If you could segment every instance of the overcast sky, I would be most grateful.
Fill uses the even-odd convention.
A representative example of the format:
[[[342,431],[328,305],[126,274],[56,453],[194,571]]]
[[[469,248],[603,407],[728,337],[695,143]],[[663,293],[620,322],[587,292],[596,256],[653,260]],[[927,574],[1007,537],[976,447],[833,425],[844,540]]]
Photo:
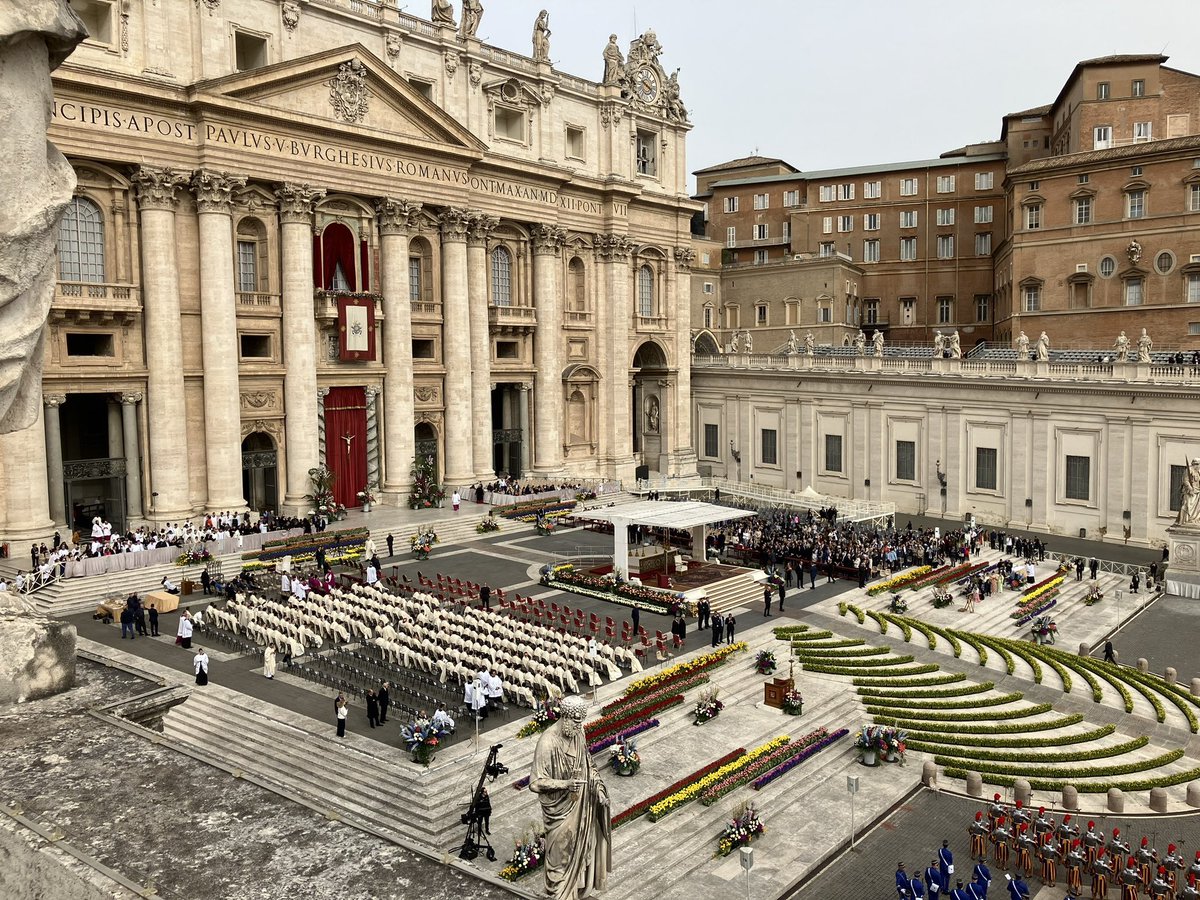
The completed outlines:
[[[679,66],[683,100],[695,125],[688,139],[688,171],[753,153],[782,158],[803,170],[929,158],[967,143],[998,139],[1003,114],[1051,102],[1078,60],[1117,53],[1164,53],[1173,67],[1200,73],[1200,45],[1193,39],[1200,17],[1198,0],[1009,0],[1000,3],[971,0],[548,0],[483,0],[485,12],[478,35],[488,43],[530,55],[532,24],[541,7],[551,13],[551,56],[557,69],[598,81],[602,74],[601,52],[611,32],[618,33],[624,51],[633,37],[652,27],[664,49],[660,62],[669,73]],[[428,18],[427,0],[409,0],[409,11]]]

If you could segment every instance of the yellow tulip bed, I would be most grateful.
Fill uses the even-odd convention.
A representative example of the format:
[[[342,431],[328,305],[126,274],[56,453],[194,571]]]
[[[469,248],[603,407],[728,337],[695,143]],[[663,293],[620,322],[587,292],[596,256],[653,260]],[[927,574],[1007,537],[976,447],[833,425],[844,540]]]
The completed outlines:
[[[776,738],[763,745],[750,751],[700,779],[691,783],[660,801],[652,805],[649,809],[648,815],[651,821],[656,821],[698,797],[708,788],[744,768],[763,756],[787,744],[790,740],[790,736],[785,735]]]
[[[867,592],[868,596],[874,596],[884,592],[893,591],[909,584],[932,571],[932,566],[919,566],[894,576],[869,588]]]
[[[687,660],[635,681],[626,688],[625,695],[631,695],[665,685],[694,673],[723,664],[732,653],[748,651],[748,644],[743,641],[726,645],[715,651]]]

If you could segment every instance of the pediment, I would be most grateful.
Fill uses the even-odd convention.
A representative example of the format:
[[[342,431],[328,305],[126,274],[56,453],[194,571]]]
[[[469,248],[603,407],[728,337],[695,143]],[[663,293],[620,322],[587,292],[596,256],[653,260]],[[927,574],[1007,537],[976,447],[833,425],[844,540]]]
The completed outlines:
[[[484,151],[485,144],[359,43],[318,54],[199,83],[193,89],[197,95],[216,100],[222,98],[276,111],[303,120],[324,120],[346,130],[372,131],[419,142],[453,146],[470,151]]]
[[[493,81],[483,86],[483,92],[492,99],[526,107],[531,106],[540,106],[544,101],[543,96],[531,86],[520,79],[514,77]]]

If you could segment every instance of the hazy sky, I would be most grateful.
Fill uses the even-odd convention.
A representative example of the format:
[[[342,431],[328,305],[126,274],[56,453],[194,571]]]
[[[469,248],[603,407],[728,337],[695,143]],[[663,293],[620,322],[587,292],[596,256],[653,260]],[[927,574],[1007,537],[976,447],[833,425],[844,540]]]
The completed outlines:
[[[1173,67],[1200,73],[1200,49],[1193,37],[1200,18],[1198,0],[1009,0],[995,3],[976,0],[500,0],[483,0],[486,9],[478,36],[492,44],[530,55],[532,24],[541,7],[551,13],[551,55],[557,69],[598,81],[603,72],[601,53],[610,33],[617,32],[624,50],[635,35],[652,26],[665,50],[659,60],[669,73],[679,66],[682,95],[695,126],[688,139],[688,171],[759,151],[807,170],[934,157],[966,143],[998,139],[1002,115],[1051,102],[1078,60],[1117,53],[1166,53]],[[408,11],[428,17],[427,0],[409,0]]]

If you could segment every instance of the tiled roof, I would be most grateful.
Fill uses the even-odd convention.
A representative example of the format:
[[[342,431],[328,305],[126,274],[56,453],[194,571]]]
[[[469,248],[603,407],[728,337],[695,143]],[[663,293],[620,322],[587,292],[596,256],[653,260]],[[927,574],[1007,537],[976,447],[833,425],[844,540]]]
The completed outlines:
[[[1031,161],[1021,166],[1008,170],[1009,177],[1083,164],[1140,157],[1152,153],[1165,153],[1181,150],[1192,150],[1200,148],[1200,134],[1183,137],[1133,144],[1127,146],[1048,157]]]
[[[694,171],[692,174],[697,175],[732,169],[778,164],[784,165],[793,171],[798,171],[785,161],[778,158],[772,158],[756,155],[751,155],[711,166]]]
[[[1041,116],[1048,114],[1051,110],[1052,106],[1048,104],[1016,112],[1009,113],[1004,117],[1006,118]]]
[[[1080,61],[1077,66],[1103,65],[1150,62],[1162,63],[1169,58],[1161,54],[1116,54]]]

